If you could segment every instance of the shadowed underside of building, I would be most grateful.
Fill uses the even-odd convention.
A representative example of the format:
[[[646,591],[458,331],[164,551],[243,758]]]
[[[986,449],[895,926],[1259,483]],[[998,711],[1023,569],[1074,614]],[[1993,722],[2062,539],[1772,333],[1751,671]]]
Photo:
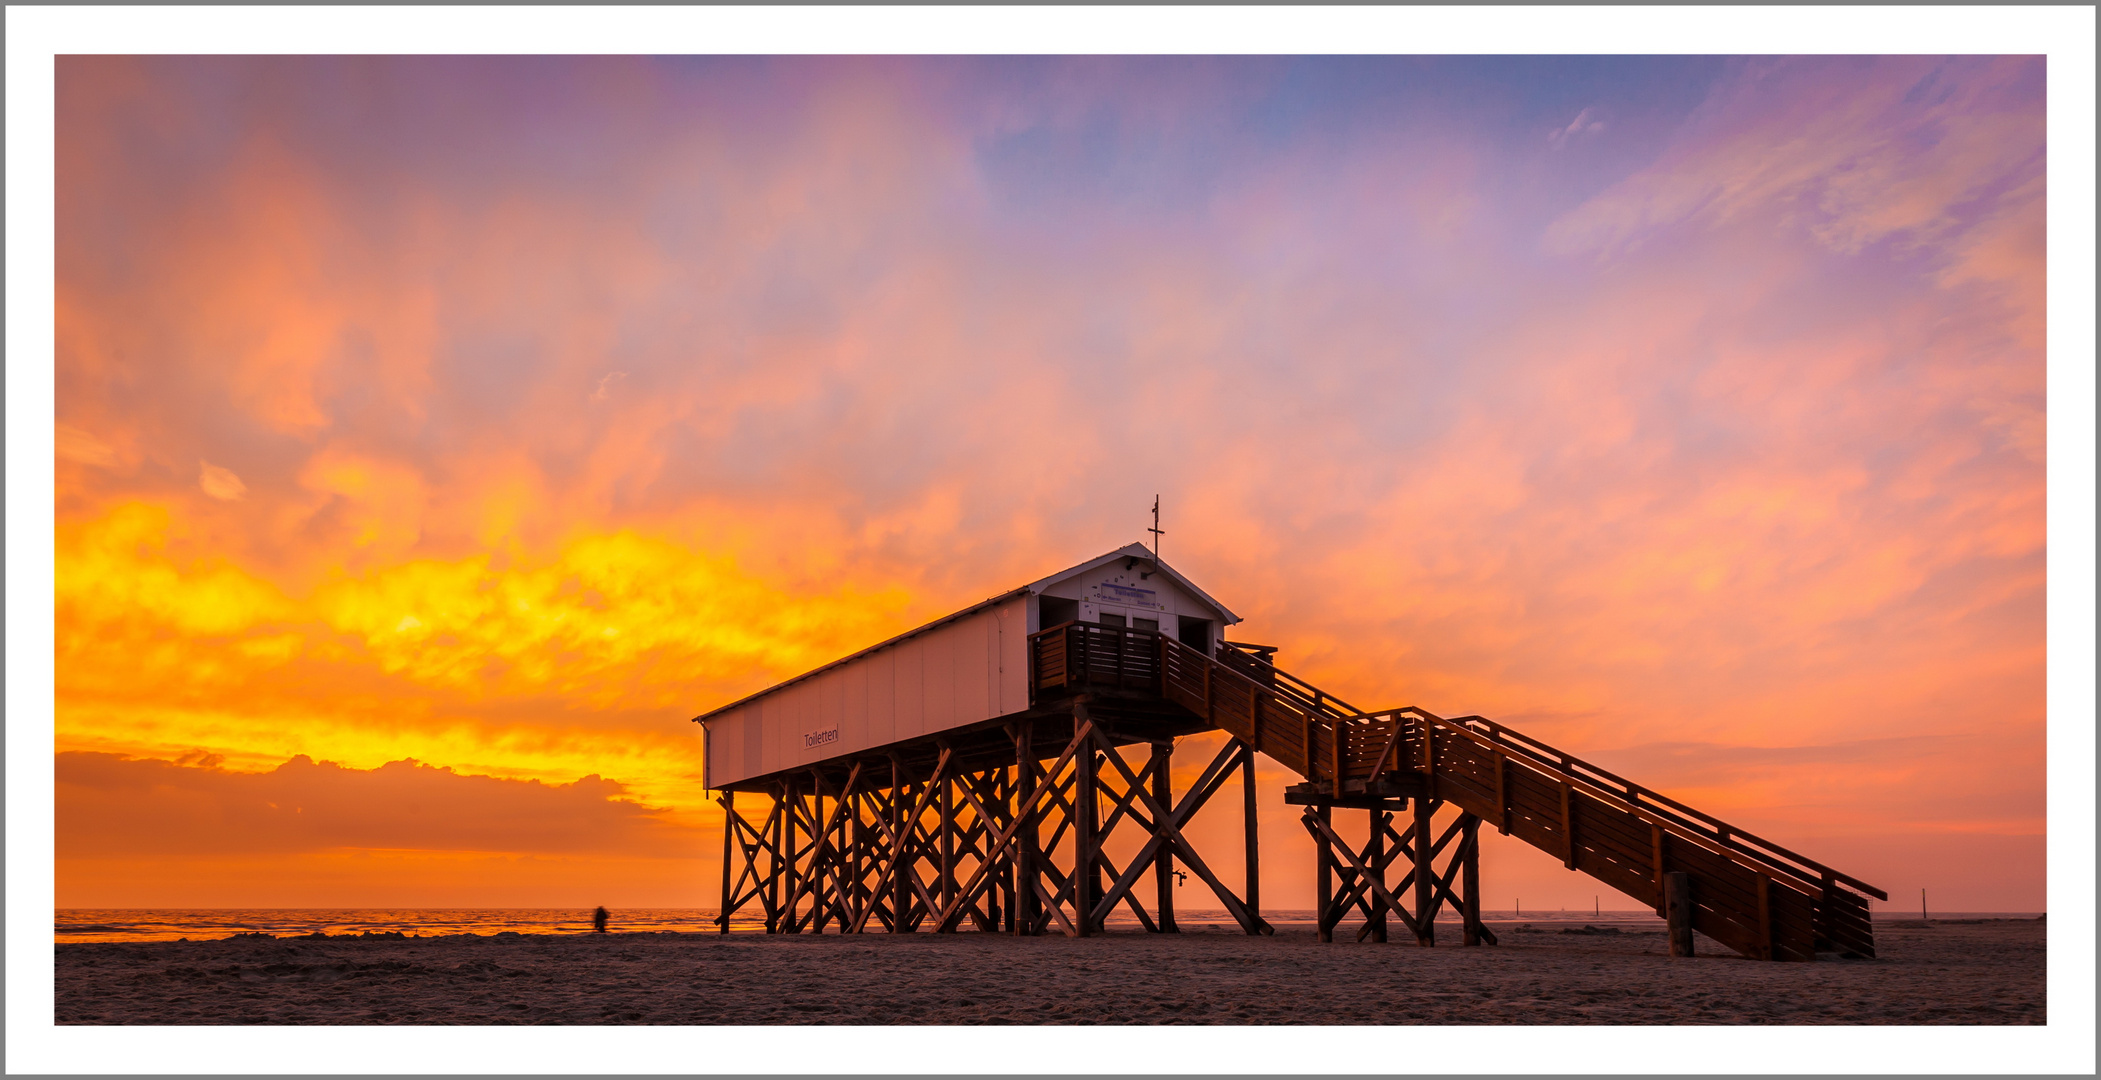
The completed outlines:
[[[1261,753],[1303,779],[1283,791],[1315,842],[1318,935],[1328,941],[1348,921],[1358,940],[1386,941],[1391,930],[1432,946],[1441,909],[1457,910],[1465,945],[1495,942],[1479,918],[1478,832],[1484,822],[1651,906],[1670,922],[1673,954],[1690,955],[1695,932],[1752,959],[1813,960],[1819,950],[1873,956],[1867,898],[1883,891],[1479,716],[1447,719],[1416,706],[1362,710],[1276,668],[1273,649],[1224,640],[1236,615],[1135,543],[1009,592],[697,718],[705,726],[707,781],[726,812],[720,929],[747,907],[762,911],[768,932],[960,931],[1093,935],[1121,907],[1152,933],[1175,930],[1172,879],[1183,871],[1200,879],[1248,934],[1272,932],[1261,913],[1254,757]],[[1237,894],[1183,833],[1190,820],[1237,777],[1242,797],[1242,850],[1208,856],[1244,860]],[[1176,738],[1213,730],[1229,738],[1186,790],[1174,791],[1170,766]],[[1335,829],[1337,812],[1364,812],[1366,841],[1350,844]]]

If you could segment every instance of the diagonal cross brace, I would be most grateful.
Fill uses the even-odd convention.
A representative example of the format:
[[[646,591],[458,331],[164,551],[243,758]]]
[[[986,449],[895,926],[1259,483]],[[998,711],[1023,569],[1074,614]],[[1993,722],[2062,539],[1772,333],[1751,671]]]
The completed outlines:
[[[878,876],[874,892],[882,894],[906,858],[905,841],[899,830],[893,830],[886,819],[878,816],[877,823],[890,843],[890,856]],[[917,823],[929,805],[950,763],[952,753],[943,749],[935,766],[933,777],[921,792],[909,814],[903,819],[914,832],[918,831]],[[916,872],[906,876],[929,911],[939,909]],[[873,909],[862,910],[851,926],[851,932],[860,933]]]
[[[1453,839],[1461,834],[1465,819],[1464,815],[1447,827],[1443,835],[1432,844],[1425,860],[1417,860],[1412,842],[1388,826],[1382,826],[1382,832],[1396,842],[1378,867],[1381,871],[1404,854],[1410,859],[1411,869],[1393,888],[1406,891],[1414,882],[1419,871],[1429,875],[1433,896],[1441,894],[1442,899],[1450,899],[1456,910],[1462,906],[1452,892],[1450,884],[1459,863],[1454,859],[1441,882],[1434,873],[1434,859],[1445,850]],[[1372,905],[1363,898],[1365,890],[1354,871],[1345,869],[1342,876],[1344,891],[1338,902],[1341,912],[1354,903],[1370,912]],[[1361,941],[1367,936],[1371,928],[1368,922],[1358,930],[1357,939]],[[1339,912],[1328,926],[1338,925],[1342,919]],[[1412,920],[1409,924],[1412,931],[1416,924]],[[1431,864],[1431,869],[1424,869],[1425,863]],[[1433,905],[1430,917],[1436,912]],[[1409,917],[1403,912],[1404,922]]]
[[[856,761],[853,766],[843,787],[833,798],[835,803],[821,829],[813,830],[811,877],[819,879],[814,886],[806,885],[807,879],[799,880],[786,905],[791,912],[804,895],[810,895],[816,901],[811,915],[814,920],[829,902],[836,911],[843,912],[847,906],[840,875],[835,867],[828,876],[832,879],[828,885],[819,864],[828,851],[837,855],[838,849],[832,842],[832,835],[842,820],[863,770],[863,762]],[[813,768],[811,772],[815,782],[812,792],[822,798],[828,785],[824,784],[821,773]],[[808,820],[811,825],[817,825],[813,815]]]
[[[1373,877],[1354,851],[1338,836],[1327,822],[1321,820],[1311,807],[1300,818],[1317,843],[1324,841],[1342,856],[1358,874],[1358,882],[1361,887],[1367,887],[1400,918],[1410,930],[1420,936],[1419,923],[1382,883]]]
[[[724,807],[727,827],[735,833],[735,842],[744,855],[744,864],[728,893],[735,900],[725,899],[722,918],[726,921],[728,914],[754,898],[759,899],[771,920],[775,907],[764,889],[783,871],[776,857],[771,872],[762,876],[757,871],[757,855],[760,850],[771,850],[760,830],[770,830],[783,807],[776,801],[759,830],[755,828],[738,813],[726,798],[718,798],[718,802]],[[753,892],[746,894],[739,894],[747,880],[751,881]]]
[[[951,903],[945,907],[933,909],[938,911],[937,927],[947,924],[961,909],[961,900],[974,894],[995,863],[1006,851],[1019,832],[1020,828],[1053,785],[1052,779],[1095,734],[1094,722],[1087,720],[1082,726],[1054,764],[1017,806],[1011,822],[988,846],[984,860],[977,866],[967,884],[955,893]]]
[[[1200,786],[1189,793],[1182,806],[1172,811],[1162,807],[1144,787],[1117,753],[1105,755],[1137,793],[1157,824],[1156,830],[1112,888],[1106,891],[1091,917],[1098,922],[1114,909],[1115,903],[1141,877],[1163,845],[1170,845],[1184,864],[1206,882],[1248,934],[1275,933],[1268,923],[1253,913],[1220,882],[1180,832],[1180,826],[1192,816],[1219,786],[1219,779],[1228,774],[1240,753],[1252,752],[1236,741],[1228,744],[1200,779]],[[1096,735],[1105,747],[1107,741]]]

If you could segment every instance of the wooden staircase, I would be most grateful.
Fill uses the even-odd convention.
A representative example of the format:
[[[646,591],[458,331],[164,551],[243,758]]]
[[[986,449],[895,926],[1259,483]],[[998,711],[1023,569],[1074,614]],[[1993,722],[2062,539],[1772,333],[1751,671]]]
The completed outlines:
[[[1362,710],[1274,667],[1267,647],[1225,644],[1211,657],[1158,633],[1074,622],[1031,637],[1032,691],[1135,693],[1162,697],[1305,778],[1309,790],[1336,798],[1383,790],[1409,790],[1428,800],[1448,802],[1664,914],[1666,874],[1687,874],[1692,888],[1692,929],[1751,959],[1809,961],[1821,950],[1871,957],[1875,954],[1867,897],[1887,900],[1886,892],[1478,715],[1447,719],[1420,707]]]

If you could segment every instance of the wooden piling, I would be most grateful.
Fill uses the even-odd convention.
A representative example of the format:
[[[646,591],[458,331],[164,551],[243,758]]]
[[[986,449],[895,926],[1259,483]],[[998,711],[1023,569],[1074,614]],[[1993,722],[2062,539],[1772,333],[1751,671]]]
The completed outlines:
[[[1240,767],[1243,792],[1243,813],[1245,856],[1245,900],[1248,911],[1259,919],[1260,911],[1259,884],[1259,827],[1254,765],[1255,750],[1251,742],[1245,745],[1241,755]]]
[[[1014,933],[1018,936],[1032,935],[1040,913],[1039,902],[1038,812],[1030,807],[1017,818],[1017,837],[1014,844],[1015,906]],[[1037,762],[1033,747],[1033,722],[1025,719],[1015,725],[1017,789],[1024,797],[1037,783]]]
[[[1391,816],[1382,809],[1367,809],[1369,841],[1366,851],[1366,861],[1374,879],[1384,886],[1385,846],[1385,832]],[[1367,896],[1367,902],[1372,904],[1368,918],[1371,941],[1382,944],[1388,942],[1386,909],[1375,898]]]
[[[949,910],[955,896],[956,884],[955,878],[956,804],[954,796],[954,777],[945,774],[934,778],[939,787],[937,802],[940,822],[939,871],[940,883],[937,895],[943,911]],[[954,922],[947,921],[932,928],[935,933],[953,933]]]
[[[1317,839],[1317,939],[1322,942],[1332,942],[1334,891],[1333,881],[1335,858],[1330,842],[1325,837],[1325,828]],[[1331,824],[1332,812],[1330,806],[1324,804],[1316,807],[1316,816],[1323,825]]]
[[[1684,872],[1669,872],[1664,875],[1665,912],[1671,957],[1691,957],[1695,955],[1693,937],[1694,900],[1690,875]]]
[[[905,833],[906,821],[905,816],[907,803],[911,796],[904,774],[901,760],[893,754],[891,758],[891,793],[889,809],[890,834],[893,839],[893,858],[900,857],[909,848]],[[911,893],[904,876],[904,867],[891,875],[892,933],[909,932],[908,916]]]
[[[1425,947],[1435,946],[1434,922],[1435,882],[1432,857],[1434,849],[1433,822],[1435,808],[1429,799],[1420,797],[1412,800],[1414,811],[1414,840],[1413,844],[1415,867],[1414,893],[1418,945]]]
[[[1095,887],[1098,858],[1098,793],[1098,755],[1092,746],[1083,746],[1073,757],[1078,772],[1074,798],[1074,822],[1075,850],[1071,884],[1075,908],[1075,930],[1077,936],[1091,936],[1095,929],[1092,913],[1099,892]],[[1074,730],[1076,739],[1088,722],[1087,705],[1082,701],[1074,704]]]
[[[1175,922],[1173,885],[1174,864],[1172,844],[1161,844],[1155,858],[1156,910],[1157,928],[1159,933],[1178,933]],[[1152,743],[1151,768],[1152,791],[1155,802],[1161,807],[1172,807],[1171,776],[1170,764],[1173,747],[1171,740]],[[1157,832],[1165,822],[1156,822]]]
[[[1480,818],[1470,813],[1464,816],[1462,843],[1462,888],[1463,946],[1477,946],[1481,944],[1479,849],[1479,834]]]
[[[735,793],[727,791],[722,794],[721,804],[724,808],[721,884],[719,895],[719,909],[717,918],[720,934],[728,934],[732,906],[732,840]]]

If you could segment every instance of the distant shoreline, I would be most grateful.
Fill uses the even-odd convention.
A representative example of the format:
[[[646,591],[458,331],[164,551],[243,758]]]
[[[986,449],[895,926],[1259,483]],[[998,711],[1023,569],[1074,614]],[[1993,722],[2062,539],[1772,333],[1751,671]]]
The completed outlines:
[[[67,935],[87,935],[107,932],[99,925],[58,930],[55,946],[119,943],[141,945],[156,945],[241,940],[319,941],[406,940],[444,941],[465,938],[567,937],[597,933],[587,926],[538,931],[511,931],[436,933],[425,934],[412,931],[368,931],[332,934],[324,932],[277,934],[256,931],[236,932],[221,936],[186,936],[169,939],[119,939],[92,941]],[[2047,922],[2044,915],[1975,915],[1956,913],[1944,918],[1936,916],[1926,920],[1878,914],[1873,921],[1877,927],[1918,928],[2014,922]],[[1493,926],[1519,926],[1534,922],[1556,924],[1557,930],[1601,921],[1599,916],[1554,915],[1492,921]],[[723,936],[714,928],[649,930],[609,929],[604,936]],[[783,936],[767,934],[762,924],[733,925],[729,936]],[[1270,920],[1279,929],[1311,929],[1312,920],[1277,917]],[[1136,923],[1112,925],[1106,936],[1145,933]],[[1239,933],[1230,927],[1208,926],[1186,932],[1205,933]],[[1643,912],[1606,912],[1603,919],[1609,924],[1613,915],[1649,915]],[[878,930],[860,936],[891,936]],[[1460,926],[1458,920],[1449,920],[1452,927]],[[1448,922],[1440,918],[1440,928]]]
[[[145,909],[59,908],[53,931],[54,945],[119,942],[134,943],[225,940],[239,934],[263,933],[277,939],[304,938],[316,932],[352,940],[369,933],[436,939],[459,934],[487,937],[506,932],[534,935],[563,936],[592,933],[587,910],[572,909],[234,908]],[[617,909],[612,912],[612,930],[622,933],[716,934],[714,909]],[[1626,927],[1661,927],[1661,920],[1648,910],[1515,912],[1507,909],[1483,911],[1483,919],[1493,924],[1531,922],[1562,924],[1601,921]],[[1967,920],[2037,920],[2043,913],[1969,912],[1933,913],[1930,922],[1951,925]],[[1223,911],[1189,909],[1178,913],[1184,927],[1230,929],[1233,919]],[[1313,912],[1301,909],[1269,910],[1269,921],[1280,927],[1311,927]],[[732,922],[732,935],[765,934],[762,920],[753,913],[742,913]],[[1877,926],[1919,922],[1917,914],[1885,910],[1873,913]],[[1127,917],[1110,920],[1111,932],[1137,932],[1138,924]],[[1439,926],[1459,926],[1456,912],[1440,912]]]
[[[1353,924],[1324,945],[1307,929],[1285,926],[1272,938],[1190,926],[1179,936],[1123,932],[1083,939],[982,934],[767,935],[660,932],[294,939],[257,937],[208,941],[74,943],[55,949],[55,1020],[61,1024],[350,1024],[1239,1024],[2037,1024],[2045,1022],[2046,922],[2031,917],[1878,924],[1878,959],[1765,964],[1730,955],[1703,938],[1694,959],[1671,959],[1661,928],[1600,926],[1593,920],[1490,921],[1502,944],[1468,949],[1441,925],[1437,948],[1421,948],[1399,931],[1385,944],[1357,943]]]

